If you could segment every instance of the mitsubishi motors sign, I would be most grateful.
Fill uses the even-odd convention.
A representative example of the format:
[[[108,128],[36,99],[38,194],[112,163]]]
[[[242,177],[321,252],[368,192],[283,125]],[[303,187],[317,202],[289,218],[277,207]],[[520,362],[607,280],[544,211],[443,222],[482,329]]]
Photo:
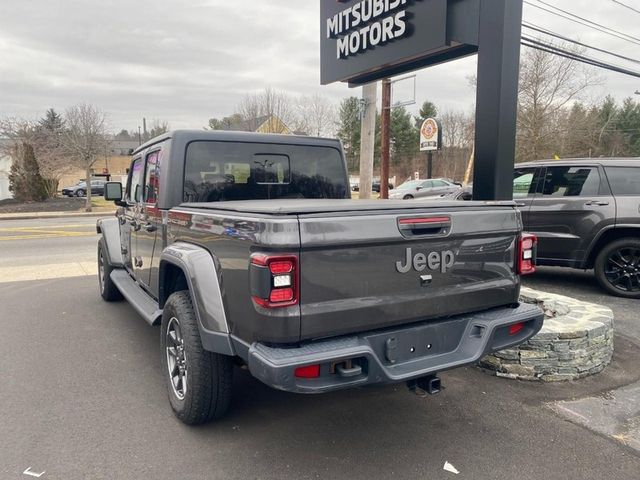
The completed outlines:
[[[401,62],[413,60],[429,52],[435,52],[446,47],[447,0],[321,0],[321,83],[326,84],[338,81],[352,81],[360,75],[370,73]]]

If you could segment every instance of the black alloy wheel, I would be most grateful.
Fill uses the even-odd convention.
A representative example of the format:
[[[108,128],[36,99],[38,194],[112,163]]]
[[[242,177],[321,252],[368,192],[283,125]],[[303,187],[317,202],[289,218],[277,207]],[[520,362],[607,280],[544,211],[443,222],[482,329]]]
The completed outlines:
[[[596,276],[601,286],[614,295],[630,298],[640,298],[640,240],[630,238],[615,241],[607,245],[601,252],[596,260],[595,269]]]

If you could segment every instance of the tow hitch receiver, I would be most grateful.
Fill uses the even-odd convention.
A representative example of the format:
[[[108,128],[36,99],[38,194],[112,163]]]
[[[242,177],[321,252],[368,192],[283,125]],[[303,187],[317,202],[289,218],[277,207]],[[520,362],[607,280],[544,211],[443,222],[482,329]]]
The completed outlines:
[[[424,391],[431,395],[434,395],[440,392],[441,388],[441,382],[440,378],[436,375],[432,375],[407,381],[407,386],[409,390],[417,394],[422,393],[419,391]]]

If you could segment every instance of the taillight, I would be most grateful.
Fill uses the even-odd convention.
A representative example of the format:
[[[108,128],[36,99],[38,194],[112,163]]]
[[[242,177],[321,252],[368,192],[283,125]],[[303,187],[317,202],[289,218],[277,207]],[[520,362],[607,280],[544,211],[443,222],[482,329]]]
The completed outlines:
[[[525,323],[523,322],[522,322],[510,325],[509,330],[509,335],[512,336],[517,334],[522,331],[525,327]]]
[[[251,296],[255,303],[265,308],[275,308],[291,306],[297,304],[299,288],[298,281],[298,258],[294,255],[272,255],[256,253],[251,256],[250,273]]]
[[[295,377],[300,378],[318,378],[320,375],[320,365],[319,364],[315,365],[311,365],[303,367],[296,368],[294,373]]]
[[[525,275],[535,273],[536,269],[535,262],[537,243],[537,238],[534,234],[523,233],[519,240],[519,245],[517,251],[517,257],[516,261],[517,273],[521,275]]]

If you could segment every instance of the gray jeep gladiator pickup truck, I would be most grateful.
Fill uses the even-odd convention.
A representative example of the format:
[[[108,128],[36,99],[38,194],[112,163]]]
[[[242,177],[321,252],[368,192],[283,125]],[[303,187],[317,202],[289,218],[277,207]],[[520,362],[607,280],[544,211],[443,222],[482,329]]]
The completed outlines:
[[[478,362],[483,355],[524,342],[540,330],[544,316],[537,306],[519,303],[520,275],[534,271],[535,238],[522,233],[521,215],[512,202],[440,202],[427,205],[400,201],[351,201],[347,170],[339,140],[229,132],[177,131],[156,138],[135,151],[125,189],[120,183],[107,183],[105,197],[120,205],[116,218],[98,220],[98,255],[100,288],[103,299],[113,301],[125,297],[149,324],[161,323],[161,353],[171,406],[179,419],[188,424],[202,423],[222,416],[230,405],[233,365],[244,365],[252,375],[273,388],[300,393],[317,393],[372,384],[403,382],[435,394],[439,388],[438,372]]]

